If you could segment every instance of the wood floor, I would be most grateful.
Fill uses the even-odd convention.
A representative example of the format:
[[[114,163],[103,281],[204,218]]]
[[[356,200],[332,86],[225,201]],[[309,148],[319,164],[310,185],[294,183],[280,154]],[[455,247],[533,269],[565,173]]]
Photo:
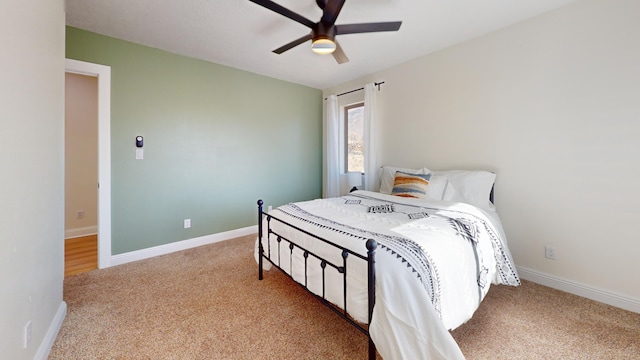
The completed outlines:
[[[77,274],[97,269],[97,235],[89,235],[89,236],[67,239],[65,241],[65,276]]]

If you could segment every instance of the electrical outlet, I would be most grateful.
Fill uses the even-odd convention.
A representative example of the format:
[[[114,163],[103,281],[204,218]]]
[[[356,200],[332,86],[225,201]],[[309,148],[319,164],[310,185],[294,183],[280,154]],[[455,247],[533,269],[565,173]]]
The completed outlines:
[[[31,336],[32,330],[31,320],[27,321],[27,322],[24,327],[23,343],[23,347],[25,350],[28,346],[31,340]]]
[[[83,210],[78,210],[77,213],[77,219],[83,219],[85,216],[85,211]]]
[[[191,219],[185,219],[184,222],[184,228],[186,229],[191,227]]]
[[[556,260],[556,249],[553,247],[548,245],[546,246],[545,247],[545,258],[553,260]]]

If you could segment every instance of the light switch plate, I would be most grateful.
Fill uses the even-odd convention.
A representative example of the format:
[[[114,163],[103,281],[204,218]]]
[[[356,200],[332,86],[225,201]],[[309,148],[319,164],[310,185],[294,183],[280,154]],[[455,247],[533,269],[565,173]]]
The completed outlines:
[[[141,148],[136,148],[136,152],[135,157],[138,161],[139,160],[143,159],[144,155],[144,150]]]

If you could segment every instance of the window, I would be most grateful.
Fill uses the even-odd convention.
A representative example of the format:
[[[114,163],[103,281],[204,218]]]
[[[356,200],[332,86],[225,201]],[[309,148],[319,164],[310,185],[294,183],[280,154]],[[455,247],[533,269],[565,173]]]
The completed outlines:
[[[345,128],[345,158],[346,172],[359,172],[364,173],[364,103],[362,102],[352,105],[346,106],[344,110]]]

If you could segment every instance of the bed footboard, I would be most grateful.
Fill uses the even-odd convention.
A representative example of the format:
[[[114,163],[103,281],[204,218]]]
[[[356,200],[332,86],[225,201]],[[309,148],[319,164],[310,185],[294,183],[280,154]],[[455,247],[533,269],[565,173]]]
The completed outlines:
[[[371,322],[375,300],[375,253],[377,246],[376,240],[370,239],[366,242],[367,253],[366,257],[286,222],[276,217],[263,212],[263,200],[257,200],[258,210],[258,274],[259,280],[263,280],[263,268],[265,259],[293,280],[292,275],[288,273],[281,267],[280,258],[280,246],[277,254],[271,254],[271,245],[266,253],[263,244],[263,240],[266,236],[267,245],[272,243],[271,234],[278,245],[283,241],[288,243],[288,249],[292,255],[295,248],[302,251],[305,261],[305,283],[295,281],[330,309],[366,335],[368,339],[369,360],[376,359],[376,349],[369,333],[368,328],[349,317],[347,310],[347,260],[354,257],[367,262],[367,284],[368,306],[368,323]],[[272,230],[270,221],[275,221],[292,228],[337,249],[342,255],[342,264],[335,264],[319,256]],[[324,293],[325,285],[324,272],[327,266],[332,267],[341,274],[343,282],[343,310],[339,309],[327,300]],[[307,287],[306,275],[309,266],[307,260],[310,257],[318,259],[322,270],[322,294],[316,294]],[[264,219],[267,223],[266,235],[263,228]]]

